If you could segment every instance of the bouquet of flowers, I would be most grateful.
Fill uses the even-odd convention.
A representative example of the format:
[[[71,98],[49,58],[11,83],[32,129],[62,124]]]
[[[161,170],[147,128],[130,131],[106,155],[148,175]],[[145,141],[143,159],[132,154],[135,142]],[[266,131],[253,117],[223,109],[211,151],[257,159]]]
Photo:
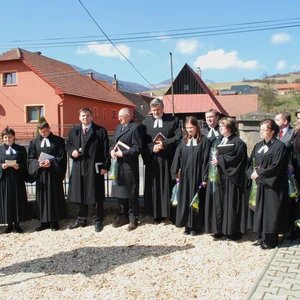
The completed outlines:
[[[288,171],[288,187],[289,197],[291,198],[295,198],[297,202],[300,194],[298,185],[294,175],[292,172]]]
[[[257,185],[256,180],[252,180],[251,188],[250,192],[249,201],[249,206],[254,212],[256,208],[257,191]],[[254,157],[252,162],[253,172],[256,169],[255,164],[255,159]]]
[[[112,161],[109,171],[109,179],[112,179],[112,184],[115,184],[116,183],[117,173],[117,158],[113,158]]]
[[[214,193],[216,189],[216,187],[220,182],[220,177],[218,169],[216,165],[212,165],[211,163],[209,173],[209,179],[212,184],[212,189]],[[214,144],[214,146],[211,150],[211,159],[216,159],[218,151],[216,148],[216,144]]]
[[[172,193],[170,201],[172,206],[175,207],[177,206],[178,202],[178,194],[179,186],[179,182],[180,181],[176,180],[176,183],[172,190]]]
[[[198,194],[202,186],[202,185],[201,183],[198,189],[191,202],[190,206],[194,209],[195,209],[198,214],[199,211],[199,203],[200,199],[199,198],[199,194]]]

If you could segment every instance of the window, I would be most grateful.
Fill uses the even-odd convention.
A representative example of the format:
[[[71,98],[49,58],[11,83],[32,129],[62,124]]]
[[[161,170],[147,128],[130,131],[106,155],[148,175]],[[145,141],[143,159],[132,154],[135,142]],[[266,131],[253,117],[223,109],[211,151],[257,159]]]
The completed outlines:
[[[96,107],[94,107],[94,114],[93,112],[94,118],[98,118],[98,108]]]
[[[184,84],[183,89],[184,91],[188,91],[189,89],[189,85],[188,84]]]
[[[8,73],[3,73],[3,86],[15,85],[17,84],[16,79],[16,72],[6,72]]]
[[[42,106],[27,106],[26,110],[27,122],[38,122],[39,119],[43,116],[44,116],[44,107]]]
[[[107,114],[106,109],[103,109],[103,119],[106,119],[107,118]]]
[[[117,119],[118,118],[117,113],[117,111],[116,110],[112,110],[112,117],[113,119]]]

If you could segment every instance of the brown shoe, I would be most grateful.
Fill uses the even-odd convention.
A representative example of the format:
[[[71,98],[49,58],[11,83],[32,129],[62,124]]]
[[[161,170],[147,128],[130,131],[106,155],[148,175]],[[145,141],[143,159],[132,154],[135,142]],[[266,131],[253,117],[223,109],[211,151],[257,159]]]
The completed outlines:
[[[128,227],[127,230],[130,231],[135,230],[137,228],[138,224],[137,222],[130,222]]]
[[[118,217],[117,218],[114,222],[112,226],[116,228],[119,227],[120,227],[129,223],[129,218],[125,216],[122,216],[122,215]]]

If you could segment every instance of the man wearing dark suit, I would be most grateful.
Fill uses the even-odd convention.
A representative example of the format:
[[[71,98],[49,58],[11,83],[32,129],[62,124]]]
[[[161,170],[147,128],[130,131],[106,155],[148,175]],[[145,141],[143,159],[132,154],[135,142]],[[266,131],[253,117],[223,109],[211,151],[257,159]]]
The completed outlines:
[[[78,203],[79,207],[78,216],[76,221],[67,228],[72,229],[80,227],[84,227],[87,225],[88,205],[93,204],[95,209],[93,218],[96,232],[100,232],[103,228],[102,223],[104,216],[104,212],[103,203],[105,196],[104,175],[108,170],[110,166],[109,149],[108,135],[106,129],[92,122],[92,111],[88,108],[82,108],[79,112],[79,118],[81,125],[74,126],[70,131],[66,143],[66,149],[68,154],[73,160],[72,172],[70,178],[70,183],[68,193],[68,199],[72,202]]]
[[[281,141],[285,143],[289,157],[290,159],[290,156],[293,151],[294,127],[293,129],[290,125],[291,120],[291,116],[288,112],[283,112],[276,115],[275,120],[276,123],[279,127],[279,133],[278,137]]]
[[[116,177],[115,184],[112,185],[112,196],[117,198],[119,206],[120,212],[113,225],[113,227],[119,227],[129,223],[127,230],[131,231],[137,228],[138,224],[139,210],[139,161],[138,157],[141,151],[143,144],[143,135],[142,126],[135,123],[131,120],[131,111],[127,108],[122,108],[119,112],[118,116],[120,123],[116,128],[113,138],[112,144],[110,148],[110,154],[113,159],[116,159]],[[122,147],[119,142],[124,143]]]

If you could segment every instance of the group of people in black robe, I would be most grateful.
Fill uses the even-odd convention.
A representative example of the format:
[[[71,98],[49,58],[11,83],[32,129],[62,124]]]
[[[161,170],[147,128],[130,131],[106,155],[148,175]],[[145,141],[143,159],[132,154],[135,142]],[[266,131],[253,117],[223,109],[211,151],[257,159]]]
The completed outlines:
[[[154,225],[169,220],[178,227],[184,227],[184,234],[194,236],[203,232],[211,233],[216,240],[239,240],[250,228],[259,235],[255,245],[267,249],[278,246],[278,234],[288,232],[292,227],[289,215],[294,212],[293,219],[299,216],[299,206],[290,199],[288,192],[288,169],[293,165],[293,171],[299,183],[300,125],[292,130],[292,139],[286,139],[290,134],[290,114],[282,113],[276,116],[275,120],[269,119],[262,121],[260,125],[260,136],[262,141],[255,145],[250,157],[248,157],[246,144],[238,135],[236,123],[232,118],[226,117],[220,118],[219,112],[213,109],[205,113],[207,128],[201,131],[198,120],[192,116],[187,117],[182,127],[178,118],[164,114],[164,103],[159,99],[153,99],[150,104],[150,115],[139,125],[133,121],[130,109],[122,108],[118,115],[120,123],[116,128],[110,147],[106,129],[92,122],[92,111],[88,108],[82,108],[79,112],[80,125],[74,126],[70,131],[66,140],[53,134],[47,121],[38,125],[39,136],[30,143],[27,156],[25,148],[14,143],[15,132],[7,127],[2,133],[4,145],[0,147],[0,223],[8,225],[6,232],[11,232],[14,227],[17,232],[23,232],[19,223],[26,220],[26,205],[27,197],[24,181],[36,182],[36,198],[40,225],[36,230],[40,231],[46,229],[59,230],[59,220],[65,218],[65,202],[62,183],[65,175],[68,154],[72,161],[72,171],[69,181],[68,200],[78,204],[78,215],[74,223],[70,224],[68,228],[73,229],[87,226],[88,206],[93,205],[94,211],[93,216],[95,231],[100,232],[103,228],[104,211],[103,204],[105,196],[104,175],[108,172],[112,182],[112,196],[118,200],[119,212],[112,227],[120,227],[128,224],[127,230],[131,231],[137,229],[140,211],[139,196],[139,167],[138,158],[141,153],[145,166],[144,201],[144,215],[152,217]],[[173,187],[177,184],[177,206],[170,202]],[[295,115],[300,122],[300,110]]]

